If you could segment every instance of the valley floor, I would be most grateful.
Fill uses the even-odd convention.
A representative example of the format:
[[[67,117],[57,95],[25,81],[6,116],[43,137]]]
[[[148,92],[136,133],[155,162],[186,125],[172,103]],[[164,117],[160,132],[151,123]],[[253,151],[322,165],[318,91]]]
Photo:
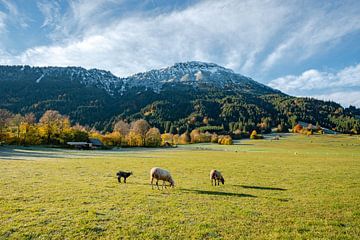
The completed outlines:
[[[356,239],[360,234],[360,136],[333,135],[308,137],[297,135],[286,135],[277,141],[263,140],[241,140],[230,146],[211,144],[194,144],[165,149],[122,149],[106,151],[85,151],[39,148],[20,148],[0,147],[0,239],[149,239],[311,239],[315,238],[330,239]],[[170,170],[176,182],[176,189],[152,190],[149,184],[149,171],[154,165]],[[224,174],[225,185],[211,186],[209,175],[210,169],[218,169]],[[126,185],[118,183],[115,175],[118,170],[129,170],[134,172]]]

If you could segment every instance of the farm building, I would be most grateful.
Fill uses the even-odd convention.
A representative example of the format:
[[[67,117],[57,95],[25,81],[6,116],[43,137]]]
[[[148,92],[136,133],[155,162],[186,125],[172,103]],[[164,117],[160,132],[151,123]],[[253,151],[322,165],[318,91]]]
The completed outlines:
[[[103,148],[104,146],[104,145],[99,139],[95,138],[89,138],[89,144],[91,144],[91,148],[96,148],[94,149],[99,148]]]
[[[96,149],[103,148],[104,146],[104,144],[98,139],[94,138],[90,138],[89,141],[85,142],[67,142],[67,144],[71,147],[75,148],[76,149]]]
[[[303,122],[299,121],[298,124],[299,124],[304,128],[310,129],[314,131],[318,131],[319,130],[316,126],[306,122]],[[324,132],[322,133],[329,134],[337,134],[337,132],[333,130],[332,130],[322,127],[319,128]]]

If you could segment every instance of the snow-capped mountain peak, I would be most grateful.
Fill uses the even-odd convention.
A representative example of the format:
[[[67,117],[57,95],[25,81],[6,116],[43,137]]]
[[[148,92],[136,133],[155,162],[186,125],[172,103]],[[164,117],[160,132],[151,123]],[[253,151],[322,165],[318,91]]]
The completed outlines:
[[[247,77],[233,72],[232,70],[225,68],[213,63],[207,63],[195,61],[190,61],[192,62],[177,63],[170,67],[150,71],[133,75],[122,79],[126,86],[125,89],[136,87],[143,87],[154,90],[156,92],[160,92],[164,85],[173,84],[171,85],[182,84],[191,85],[195,87],[206,86],[211,86],[224,89],[227,88],[229,89],[249,87],[251,85],[263,88],[267,88],[267,87]]]

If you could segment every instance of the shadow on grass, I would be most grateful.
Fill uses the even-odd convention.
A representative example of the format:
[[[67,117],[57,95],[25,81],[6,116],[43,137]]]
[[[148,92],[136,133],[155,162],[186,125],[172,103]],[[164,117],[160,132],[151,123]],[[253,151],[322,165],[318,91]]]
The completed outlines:
[[[239,185],[234,185],[232,186],[240,187],[248,189],[252,189],[265,190],[274,190],[281,191],[285,191],[288,189],[274,187],[270,187],[256,186]]]
[[[257,196],[249,194],[238,193],[226,192],[213,191],[201,190],[189,189],[185,189],[181,188],[180,190],[182,191],[191,192],[199,194],[214,195],[223,196],[227,196],[244,197],[257,198]]]
[[[126,183],[123,182],[123,181],[120,183],[117,184],[122,185],[137,185],[150,186],[151,188],[151,184],[147,183],[132,182],[129,180],[128,179]],[[115,181],[117,182],[117,178]]]
[[[22,148],[2,148],[1,151],[0,156],[0,160],[31,160],[27,158],[63,158],[63,156],[59,156],[55,151],[48,150],[48,151],[41,152],[41,150],[37,150]]]
[[[149,183],[131,182],[129,181],[131,180],[127,180],[127,183],[124,183],[123,181],[120,183],[117,182],[117,178],[116,181],[119,186],[134,185],[145,186],[149,186],[151,189],[151,184]],[[166,188],[171,189],[172,187],[168,184],[167,183],[164,187],[164,190],[166,185]],[[162,181],[160,181],[159,184],[159,188],[162,189]],[[154,189],[157,189],[157,187],[155,183],[155,181],[153,185]]]

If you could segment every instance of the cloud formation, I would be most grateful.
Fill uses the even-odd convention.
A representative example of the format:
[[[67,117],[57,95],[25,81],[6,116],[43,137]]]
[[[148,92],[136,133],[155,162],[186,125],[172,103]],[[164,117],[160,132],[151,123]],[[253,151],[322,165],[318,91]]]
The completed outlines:
[[[145,1],[107,0],[56,0],[52,1],[38,0],[36,6],[42,15],[39,26],[47,31],[44,37],[49,39],[50,44],[36,44],[14,55],[10,53],[0,40],[0,64],[25,64],[43,66],[51,65],[62,66],[74,65],[89,68],[99,68],[109,70],[120,77],[140,72],[171,65],[176,62],[194,60],[212,62],[232,69],[236,72],[250,76],[265,83],[267,79],[272,79],[282,71],[296,66],[303,71],[302,65],[307,60],[329,51],[341,44],[343,39],[360,33],[360,2],[349,0],[317,3],[313,1],[258,1],[254,0],[192,1],[190,5],[182,4],[180,8],[158,5],[159,1]],[[7,12],[0,12],[0,29],[6,30],[6,25],[9,20],[8,15],[17,16],[21,20],[17,24],[24,27],[32,16],[24,17],[20,13],[20,4],[16,5],[7,0],[0,0],[4,5]],[[303,78],[307,79],[306,75],[312,75],[311,79],[331,80],[332,76],[323,77],[325,73],[316,71],[304,72]],[[297,96],[302,92],[290,90]],[[318,65],[312,68],[322,69]],[[309,87],[313,83],[307,81]]]
[[[19,11],[18,6],[11,1],[7,0],[0,0],[0,4],[2,4],[7,12],[7,14],[5,14],[5,12],[2,13],[4,20],[3,24],[5,21],[12,22],[13,22],[17,24],[21,27],[24,28],[28,27],[27,21],[29,20],[26,16],[26,15]],[[1,24],[1,19],[0,22]]]
[[[345,106],[351,105],[360,107],[360,64],[358,64],[353,66],[347,67],[337,72],[323,72],[313,69],[308,70],[297,76],[295,75],[290,75],[272,80],[268,85],[274,88],[279,89],[287,94],[299,96],[309,96],[325,100],[332,100],[340,103]]]
[[[57,22],[61,17],[61,7],[59,2],[57,1],[51,1],[51,2],[44,0],[37,2],[37,6],[38,8],[42,14],[44,19],[42,24],[41,27],[41,28],[46,27],[52,27],[56,28],[58,27]]]
[[[42,26],[53,26],[51,36],[56,40],[52,45],[44,46],[35,46],[18,55],[6,61],[18,64],[47,65],[81,65],[87,67],[96,67],[111,70],[119,75],[126,75],[172,64],[179,61],[196,60],[214,62],[233,69],[244,74],[252,75],[256,72],[269,70],[273,66],[294,57],[298,59],[303,59],[313,54],[319,45],[328,43],[360,29],[360,20],[356,16],[360,6],[341,5],[335,10],[330,11],[323,7],[319,7],[315,10],[310,7],[303,7],[303,17],[299,18],[297,2],[280,5],[280,1],[236,1],[232,0],[218,1],[204,1],[184,9],[158,14],[147,14],[139,13],[125,17],[121,16],[116,16],[114,11],[122,5],[122,1],[100,0],[91,1],[80,0],[70,1],[67,11],[60,17],[59,2],[55,1],[49,2],[39,1],[38,6],[45,17]]]
[[[308,58],[322,50],[327,48],[326,44],[336,44],[338,40],[347,35],[360,29],[360,18],[356,16],[359,9],[358,7],[353,8],[353,6],[344,2],[344,4],[339,4],[338,9],[328,10],[327,8],[311,9],[305,9],[305,15],[308,16],[301,21],[294,23],[293,31],[288,33],[290,34],[283,39],[265,59],[262,64],[263,68],[266,70],[270,68],[275,64],[283,63],[284,60],[295,59],[302,61]],[[300,13],[294,13],[297,15]]]

